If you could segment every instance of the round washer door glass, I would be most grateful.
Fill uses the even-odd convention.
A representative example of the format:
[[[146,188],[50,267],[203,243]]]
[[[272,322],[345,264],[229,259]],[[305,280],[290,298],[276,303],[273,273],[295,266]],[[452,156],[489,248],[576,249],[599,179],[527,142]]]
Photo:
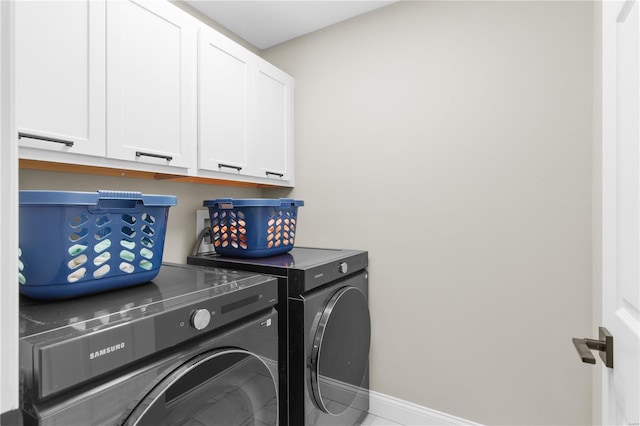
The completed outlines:
[[[343,413],[353,402],[361,388],[368,369],[370,338],[370,317],[366,298],[362,291],[354,287],[345,287],[335,293],[325,307],[317,326],[312,353],[311,380],[315,404],[324,412],[335,415]]]
[[[175,370],[156,385],[150,392],[131,412],[124,422],[124,425],[189,425],[218,426],[277,425],[278,409],[276,382],[269,368],[263,360],[255,355],[243,350],[230,349],[203,353]]]

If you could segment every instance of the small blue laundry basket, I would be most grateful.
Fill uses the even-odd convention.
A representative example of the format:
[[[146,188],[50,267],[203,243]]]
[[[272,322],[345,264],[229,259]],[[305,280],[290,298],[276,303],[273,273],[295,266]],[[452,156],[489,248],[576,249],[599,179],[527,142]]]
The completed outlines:
[[[161,267],[169,207],[177,204],[177,197],[161,195],[144,195],[138,192],[112,191],[82,192],[52,191],[19,191],[19,242],[20,246],[19,271],[20,292],[29,297],[46,300],[65,299],[145,283],[157,276]]]
[[[221,198],[213,200],[205,200],[202,205],[209,208],[214,247],[215,251],[221,255],[250,258],[266,257],[288,252],[293,248],[297,230],[297,212],[299,207],[304,205],[303,200],[283,199],[242,199]]]

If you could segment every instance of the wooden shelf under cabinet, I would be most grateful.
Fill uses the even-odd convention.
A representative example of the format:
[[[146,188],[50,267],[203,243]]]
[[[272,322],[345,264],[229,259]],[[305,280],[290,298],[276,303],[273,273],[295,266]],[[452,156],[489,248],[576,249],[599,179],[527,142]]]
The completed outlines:
[[[25,159],[19,159],[19,168],[24,169],[49,171],[92,175],[111,176],[134,178],[159,180],[175,182],[230,186],[258,188],[272,188],[277,186],[272,185],[210,178],[170,174],[104,167],[81,165]]]

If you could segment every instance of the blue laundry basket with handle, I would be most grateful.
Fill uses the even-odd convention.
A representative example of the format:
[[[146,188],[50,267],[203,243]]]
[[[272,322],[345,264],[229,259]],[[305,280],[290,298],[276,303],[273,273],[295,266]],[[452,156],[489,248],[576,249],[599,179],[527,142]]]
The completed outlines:
[[[304,205],[304,201],[285,198],[275,199],[245,199],[220,198],[213,200],[205,200],[202,205],[209,208],[214,248],[216,252],[222,255],[235,257],[254,258],[271,256],[288,252],[293,248],[297,230],[298,208]]]
[[[20,292],[29,297],[46,300],[65,299],[146,283],[158,274],[162,261],[169,207],[177,204],[176,196],[158,195],[144,195],[139,192],[111,191],[100,190],[96,192],[46,191],[19,191],[19,278]]]

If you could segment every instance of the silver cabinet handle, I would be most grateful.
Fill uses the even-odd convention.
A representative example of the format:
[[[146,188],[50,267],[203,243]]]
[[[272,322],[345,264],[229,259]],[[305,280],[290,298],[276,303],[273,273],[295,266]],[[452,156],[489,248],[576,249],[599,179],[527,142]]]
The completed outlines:
[[[228,168],[237,170],[239,173],[242,169],[242,167],[238,166],[231,165],[222,163],[218,163],[218,167],[219,169],[224,168]]]
[[[159,158],[164,159],[168,161],[172,161],[173,157],[171,156],[164,155],[151,153],[147,153],[139,151],[136,151],[136,157],[146,156],[148,157]]]
[[[74,143],[75,142],[66,140],[41,136],[37,135],[19,132],[18,135],[18,139],[26,138],[40,140],[48,142],[58,143],[63,144],[69,147],[73,147]]]
[[[281,178],[285,177],[283,173],[272,172],[270,171],[266,171],[265,173],[267,176],[267,177],[271,175],[280,177]]]

